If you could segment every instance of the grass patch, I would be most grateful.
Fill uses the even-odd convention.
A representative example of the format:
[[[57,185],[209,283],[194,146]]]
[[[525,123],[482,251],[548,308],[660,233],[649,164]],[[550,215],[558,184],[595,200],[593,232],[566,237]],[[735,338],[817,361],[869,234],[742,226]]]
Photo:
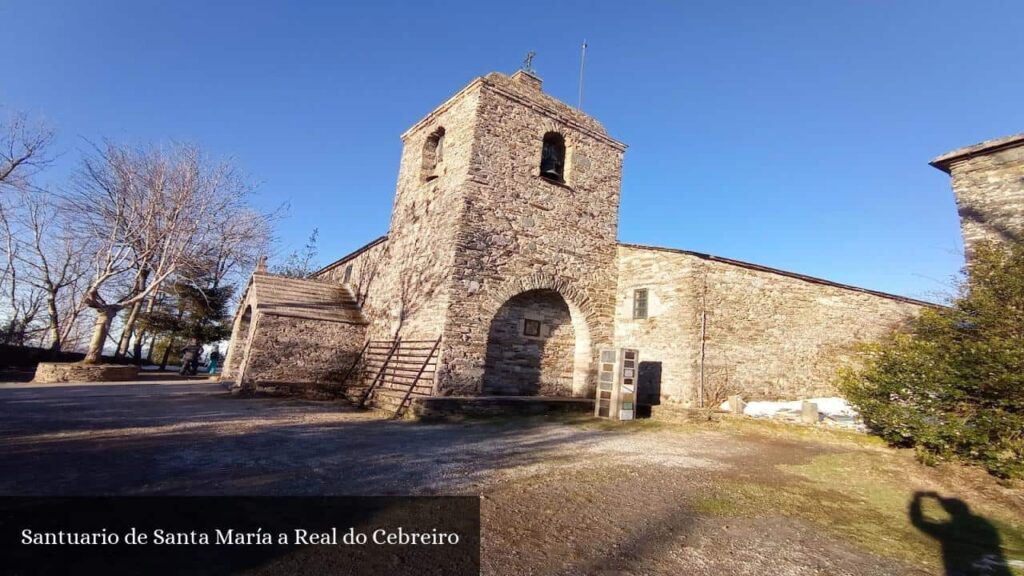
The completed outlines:
[[[580,428],[588,430],[613,431],[631,433],[660,430],[668,426],[674,426],[673,424],[649,419],[641,419],[625,422],[593,417],[576,418],[566,423],[574,425]]]
[[[744,434],[751,434],[773,438],[791,438],[807,440],[824,441],[868,448],[887,448],[886,442],[879,437],[859,432],[821,426],[811,426],[769,419],[755,418],[723,417],[715,421],[715,425],[719,430]]]
[[[942,564],[942,550],[939,541],[915,527],[909,516],[909,506],[914,492],[902,482],[906,465],[915,464],[903,461],[889,461],[872,452],[857,451],[819,456],[805,464],[779,466],[780,470],[798,476],[800,480],[775,485],[726,481],[715,485],[710,494],[691,503],[696,513],[711,515],[748,517],[778,515],[796,518],[818,524],[836,536],[874,553],[934,569]],[[1004,557],[1009,560],[1024,560],[1024,526],[1021,519],[998,507],[972,503],[971,512],[984,517],[998,532]],[[975,558],[979,549],[976,540],[981,532],[975,523],[970,529],[950,531],[945,537],[947,545],[961,551],[964,557]],[[934,499],[925,499],[922,509],[926,520],[943,523],[950,519]],[[1014,574],[1024,575],[1024,571],[1015,568]]]
[[[928,481],[914,482],[909,479],[925,470],[907,451],[891,450],[880,438],[862,433],[757,419],[721,418],[711,422],[666,421],[645,419],[628,422],[597,419],[581,413],[497,420],[500,426],[526,426],[556,422],[581,429],[605,432],[634,433],[667,431],[689,434],[713,431],[787,441],[818,443],[847,449],[815,457],[803,463],[777,466],[782,475],[770,474],[763,480],[730,480],[727,476],[710,484],[704,494],[688,503],[695,513],[708,516],[761,517],[776,515],[798,519],[821,527],[835,537],[867,551],[922,567],[930,572],[941,570],[943,555],[941,541],[916,528],[908,513],[916,484],[929,485]],[[968,503],[973,514],[983,517],[998,533],[1004,558],[1024,562],[1024,519],[980,496]],[[943,537],[947,545],[960,550],[964,558],[976,559],[981,548],[977,544],[977,535],[983,532],[976,522]],[[923,517],[938,524],[951,519],[935,499],[924,499]],[[1012,574],[1024,576],[1024,569],[1012,567]]]
[[[806,464],[791,466],[779,466],[783,470],[805,477],[816,489],[840,493],[856,504],[856,509],[869,511],[889,538],[909,543],[925,539],[935,548],[935,541],[916,528],[910,520],[909,509],[914,494],[899,481],[906,476],[906,465],[916,466],[916,463],[867,457],[862,453],[844,453],[818,457]],[[983,517],[995,528],[1001,541],[1004,556],[1008,559],[1024,560],[1024,520],[1001,507],[991,506],[984,502],[968,502],[973,515]],[[923,509],[925,519],[934,522],[948,522],[951,518],[933,499],[925,499]],[[956,534],[951,544],[969,548],[976,534]],[[871,545],[875,539],[870,539],[864,544]],[[864,524],[855,520],[852,524]]]
[[[744,513],[752,511],[744,506],[745,503],[737,501],[736,495],[732,489],[740,485],[735,486],[730,486],[730,490],[724,491],[734,497],[728,497],[721,495],[697,498],[690,503],[692,510],[698,514],[710,516],[738,516],[751,515]]]

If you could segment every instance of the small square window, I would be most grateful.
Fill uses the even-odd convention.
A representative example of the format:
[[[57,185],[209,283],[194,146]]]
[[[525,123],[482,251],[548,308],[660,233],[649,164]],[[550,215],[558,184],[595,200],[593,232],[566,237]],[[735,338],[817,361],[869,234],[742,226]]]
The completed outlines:
[[[633,306],[633,319],[646,319],[648,316],[648,289],[638,289],[634,291]]]
[[[537,320],[533,320],[527,319],[524,321],[523,332],[524,335],[530,337],[539,337],[541,332],[541,323]]]

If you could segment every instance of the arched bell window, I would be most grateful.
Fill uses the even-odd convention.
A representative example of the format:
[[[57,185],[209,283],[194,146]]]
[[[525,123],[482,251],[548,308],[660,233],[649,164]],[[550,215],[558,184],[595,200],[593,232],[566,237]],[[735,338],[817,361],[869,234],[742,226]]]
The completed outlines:
[[[564,137],[560,134],[556,132],[549,132],[544,135],[540,171],[540,175],[545,178],[560,183],[564,182],[566,149]]]
[[[437,178],[440,174],[440,166],[443,161],[445,132],[444,127],[439,127],[427,137],[424,147],[422,168],[423,178],[428,181]]]

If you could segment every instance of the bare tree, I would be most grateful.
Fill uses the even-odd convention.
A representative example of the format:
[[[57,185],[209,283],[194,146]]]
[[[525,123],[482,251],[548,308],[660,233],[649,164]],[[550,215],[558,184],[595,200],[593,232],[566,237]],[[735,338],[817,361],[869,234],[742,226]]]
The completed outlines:
[[[210,273],[214,289],[226,284],[239,284],[245,281],[260,256],[268,252],[273,239],[272,223],[279,217],[279,212],[263,213],[250,208],[243,208],[234,212],[215,215],[211,218],[211,225],[215,233],[214,243],[210,248],[211,261],[203,268]]]
[[[189,269],[178,274],[196,281],[196,287],[200,292],[217,293],[219,289],[241,283],[260,255],[268,251],[272,238],[272,221],[277,217],[273,214],[265,214],[249,208],[240,207],[237,211],[210,215],[208,221],[212,234],[212,243],[208,249],[200,250],[200,254],[206,255],[207,259],[190,263]],[[151,317],[163,293],[157,289],[143,302],[138,302],[132,307],[124,326],[117,353],[118,357],[125,357],[134,340],[134,358],[141,363],[145,323],[139,319]]]
[[[9,253],[13,253],[16,267],[20,269],[23,281],[40,294],[45,303],[47,322],[44,332],[52,350],[59,351],[82,311],[80,283],[84,280],[86,269],[80,255],[89,248],[84,244],[88,240],[75,238],[52,195],[41,192],[21,191],[18,196],[19,211],[13,217],[18,220],[17,230],[13,231],[5,219],[5,228]]]
[[[29,186],[30,178],[48,165],[51,160],[46,151],[52,142],[54,135],[53,131],[41,123],[33,123],[23,114],[15,113],[6,119],[0,119],[0,190],[6,187],[20,189],[24,189]]]
[[[0,249],[4,255],[2,281],[4,304],[6,315],[0,336],[4,344],[25,345],[39,329],[35,322],[43,307],[44,297],[42,291],[26,281],[21,264],[23,247],[20,239],[23,232],[11,209],[0,202],[0,232],[2,232],[2,245]]]
[[[96,319],[86,361],[99,361],[113,321],[121,310],[129,309],[120,337],[113,341],[123,356],[134,338],[137,356],[144,336],[136,321],[154,308],[157,289],[170,279],[200,278],[215,287],[236,281],[270,244],[274,216],[259,213],[248,206],[247,197],[251,188],[230,164],[210,162],[196,146],[174,145],[163,148],[119,146],[108,142],[85,157],[70,189],[57,196],[37,189],[31,180],[52,161],[47,152],[54,133],[42,124],[30,122],[22,113],[0,119],[0,190],[17,192],[0,196],[0,309],[4,323],[1,336],[5,341],[24,344],[30,337],[57,350],[80,341],[85,310],[94,309]]]
[[[4,194],[0,194],[0,232],[3,236],[0,246],[2,257],[2,268],[0,272],[0,291],[4,295],[3,310],[5,317],[2,336],[5,342],[22,345],[39,330],[35,323],[43,305],[42,293],[25,280],[19,261],[23,248],[20,238],[22,231],[18,218],[20,206],[11,204]],[[31,178],[51,161],[46,152],[53,138],[53,132],[41,124],[31,123],[25,115],[16,113],[0,119],[0,193],[12,190],[24,192],[31,189]]]
[[[93,255],[91,278],[84,290],[83,303],[96,311],[96,319],[85,362],[99,363],[114,315],[144,301],[173,275],[187,275],[213,260],[219,242],[216,228],[209,225],[211,215],[234,213],[248,209],[246,201],[251,189],[231,165],[211,163],[196,146],[176,145],[165,148],[120,146],[109,142],[84,159],[73,189],[66,197],[68,207],[75,211],[80,233],[91,239],[96,248]]]

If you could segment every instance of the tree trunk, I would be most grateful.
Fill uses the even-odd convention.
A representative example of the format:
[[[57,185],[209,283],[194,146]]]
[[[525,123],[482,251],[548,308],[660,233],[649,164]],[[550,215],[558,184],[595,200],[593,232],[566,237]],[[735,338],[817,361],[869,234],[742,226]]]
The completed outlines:
[[[115,353],[115,357],[122,358],[127,355],[129,344],[133,334],[133,329],[138,315],[143,306],[144,299],[134,303],[131,308],[131,311],[126,321],[119,339]],[[141,293],[145,290],[148,278],[150,273],[148,269],[144,268],[137,274],[132,293],[133,297]]]
[[[134,344],[134,353],[133,353],[135,364],[140,367],[143,365],[142,350],[143,346],[143,342],[145,335],[144,333],[139,333],[136,338]]]
[[[59,352],[62,346],[59,314],[56,301],[56,294],[51,291],[47,297],[47,302],[48,312],[50,319],[50,328],[52,341],[50,347],[51,352]]]
[[[132,307],[128,317],[125,322],[118,344],[116,354],[117,358],[122,358],[126,356],[131,342],[135,323],[140,310],[142,307],[142,300],[135,303]]]
[[[174,337],[170,337],[167,343],[167,347],[164,351],[160,366],[160,371],[165,371],[169,356],[171,350],[176,340]]]
[[[118,309],[113,307],[96,308],[97,315],[93,335],[90,342],[89,347],[83,362],[89,364],[96,364],[102,362],[102,353],[114,315],[116,315]]]

